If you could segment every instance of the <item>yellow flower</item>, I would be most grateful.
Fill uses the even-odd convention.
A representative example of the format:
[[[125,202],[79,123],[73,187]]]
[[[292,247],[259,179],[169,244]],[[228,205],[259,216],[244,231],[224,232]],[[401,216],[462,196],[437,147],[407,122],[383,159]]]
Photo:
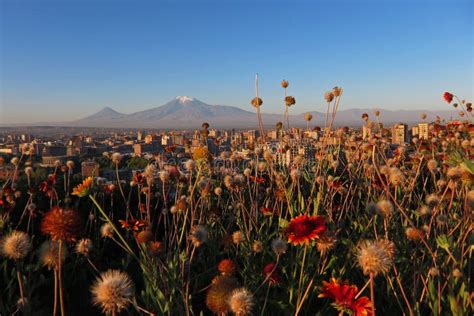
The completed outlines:
[[[91,187],[93,181],[93,177],[86,177],[88,178],[84,179],[82,183],[76,186],[73,190],[72,195],[76,195],[80,197],[84,197],[88,195],[90,187]]]

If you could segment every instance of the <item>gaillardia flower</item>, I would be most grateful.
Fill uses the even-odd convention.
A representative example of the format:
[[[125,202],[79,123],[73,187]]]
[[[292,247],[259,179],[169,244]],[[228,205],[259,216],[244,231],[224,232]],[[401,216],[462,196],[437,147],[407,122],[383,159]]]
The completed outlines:
[[[330,282],[323,281],[323,285],[321,288],[321,293],[317,296],[321,298],[325,297],[334,300],[332,304],[339,312],[346,312],[352,315],[359,316],[368,316],[373,315],[373,308],[372,303],[368,297],[364,296],[356,299],[358,288],[354,285],[350,285],[346,282],[340,282],[331,277]]]
[[[324,218],[321,216],[310,216],[306,215],[301,215],[292,219],[286,230],[286,234],[288,235],[288,242],[294,245],[299,245],[304,244],[308,245],[311,241],[317,238],[326,230],[326,226]]]
[[[84,197],[88,195],[90,188],[93,182],[93,177],[86,177],[88,178],[84,179],[82,183],[76,186],[73,190],[72,195],[76,195],[80,197]]]
[[[80,215],[74,210],[69,208],[65,209],[58,207],[53,207],[50,211],[45,214],[42,220],[41,225],[41,230],[43,234],[50,236],[52,240],[62,240],[68,242],[74,242],[81,233],[82,229],[82,219]]]

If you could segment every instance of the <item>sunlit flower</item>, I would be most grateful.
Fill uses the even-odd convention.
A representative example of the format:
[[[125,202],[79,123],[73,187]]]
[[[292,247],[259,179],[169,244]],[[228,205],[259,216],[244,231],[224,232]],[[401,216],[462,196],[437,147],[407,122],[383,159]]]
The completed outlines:
[[[94,304],[100,307],[104,313],[111,313],[114,315],[127,307],[131,302],[134,295],[134,284],[126,273],[116,270],[108,270],[100,275],[95,282],[91,289]]]
[[[375,276],[380,273],[384,273],[388,271],[391,265],[392,258],[394,253],[394,247],[393,243],[387,240],[383,239],[381,240],[365,240],[359,243],[357,247],[357,252],[356,256],[359,264],[365,275],[373,274]]]
[[[73,190],[72,195],[76,195],[80,197],[83,197],[88,195],[90,188],[93,182],[93,177],[86,177],[88,178],[84,179],[82,183],[76,186]]]
[[[306,215],[301,215],[292,219],[289,224],[286,230],[286,234],[288,235],[288,242],[294,245],[299,245],[304,244],[308,245],[311,241],[317,238],[326,230],[326,226],[324,218],[321,216],[310,216]]]
[[[20,260],[27,256],[28,252],[31,250],[32,246],[30,238],[28,234],[24,232],[15,230],[10,233],[2,238],[0,242],[0,251],[2,255],[10,259],[15,260]]]
[[[41,225],[41,230],[43,234],[50,236],[52,240],[62,240],[68,242],[74,242],[81,233],[82,231],[82,219],[78,212],[74,210],[69,208],[65,209],[58,207],[53,207],[50,211],[45,214],[42,220]]]
[[[235,272],[237,267],[234,261],[230,259],[224,259],[220,261],[218,265],[218,271],[222,273],[220,274],[227,275],[233,275]]]
[[[453,94],[449,93],[450,92],[445,92],[443,95],[444,100],[448,103],[451,103],[453,99]]]
[[[87,238],[88,239],[82,239],[77,242],[75,248],[76,253],[86,256],[88,256],[93,247],[92,241],[91,240]]]
[[[213,313],[218,314],[224,314],[228,312],[230,308],[228,302],[228,300],[233,290],[239,287],[239,283],[234,277],[226,275],[221,275],[213,279],[211,286],[208,291],[206,298],[206,305]]]
[[[254,304],[254,298],[252,294],[245,288],[240,288],[233,291],[232,292],[229,297],[228,302],[230,309],[235,315],[239,316],[243,316],[250,315]]]
[[[347,282],[340,282],[331,277],[330,282],[323,281],[320,294],[317,296],[321,298],[324,297],[334,300],[332,305],[339,311],[348,313],[357,316],[368,316],[373,315],[373,307],[372,303],[368,297],[364,296],[357,298],[358,290],[357,286],[348,284]]]

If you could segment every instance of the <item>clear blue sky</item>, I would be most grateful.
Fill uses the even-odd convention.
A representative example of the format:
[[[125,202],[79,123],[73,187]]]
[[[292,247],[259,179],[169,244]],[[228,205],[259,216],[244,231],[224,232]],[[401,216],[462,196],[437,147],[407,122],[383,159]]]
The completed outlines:
[[[249,101],[254,93],[254,75],[260,73],[260,93],[264,101],[263,111],[282,113],[282,93],[279,83],[283,78],[290,82],[288,92],[296,97],[297,105],[290,110],[294,113],[324,109],[323,93],[337,84],[345,89],[341,107],[372,107],[402,109],[442,109],[447,107],[441,96],[446,89],[468,99],[473,98],[473,0],[288,1],[197,1],[83,0],[0,0],[1,54],[0,82],[1,86],[0,123],[70,120],[91,114],[106,106],[127,113],[161,105],[178,95],[189,95],[211,104],[233,105],[252,110]]]

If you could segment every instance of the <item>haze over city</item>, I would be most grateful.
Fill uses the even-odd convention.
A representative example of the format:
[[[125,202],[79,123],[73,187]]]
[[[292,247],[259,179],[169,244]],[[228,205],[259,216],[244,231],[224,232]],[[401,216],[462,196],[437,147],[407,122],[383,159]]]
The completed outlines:
[[[125,114],[159,106],[180,95],[189,95],[210,104],[235,106],[252,111],[249,101],[254,94],[254,75],[260,73],[260,95],[265,99],[264,113],[283,113],[279,81],[286,79],[291,81],[290,92],[298,99],[292,114],[324,110],[323,92],[337,85],[343,86],[346,92],[343,108],[420,109],[442,110],[446,108],[439,96],[441,91],[454,89],[466,98],[472,98],[473,76],[472,42],[473,38],[472,1],[397,1],[271,1],[65,1],[19,1],[5,0],[0,3],[1,18],[0,123],[61,122],[74,120],[88,116],[107,106]]]

